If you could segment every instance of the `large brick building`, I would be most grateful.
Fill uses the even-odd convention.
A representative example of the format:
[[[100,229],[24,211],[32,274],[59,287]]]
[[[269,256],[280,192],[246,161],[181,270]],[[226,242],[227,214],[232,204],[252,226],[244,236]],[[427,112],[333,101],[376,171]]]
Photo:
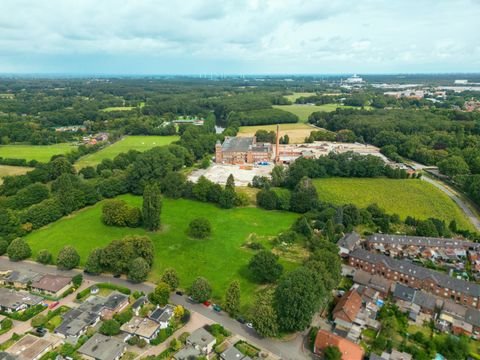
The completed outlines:
[[[451,277],[445,274],[412,264],[411,262],[404,260],[397,260],[380,254],[372,253],[362,249],[357,249],[350,253],[349,264],[353,267],[363,270],[372,274],[378,274],[390,280],[401,283],[416,289],[420,289],[441,297],[450,299],[458,303],[476,308],[480,308],[480,302],[478,301],[480,296],[480,285],[470,282]]]
[[[215,162],[222,164],[253,164],[258,162],[271,161],[273,153],[272,144],[268,143],[256,143],[256,137],[226,137],[222,145],[218,140],[215,149]]]

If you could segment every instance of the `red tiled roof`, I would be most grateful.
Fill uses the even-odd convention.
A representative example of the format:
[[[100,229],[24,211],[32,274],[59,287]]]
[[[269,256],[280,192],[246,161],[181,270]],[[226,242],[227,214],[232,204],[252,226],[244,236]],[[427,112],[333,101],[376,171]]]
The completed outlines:
[[[360,295],[354,290],[351,290],[344,294],[344,295],[340,300],[335,307],[333,311],[333,319],[339,318],[345,321],[350,322],[354,321],[361,307],[362,299]]]
[[[358,345],[348,340],[325,330],[319,330],[316,337],[315,342],[315,346],[314,350],[316,354],[321,354],[324,349],[329,346],[335,346],[339,349],[342,354],[342,360],[362,360],[364,353],[363,349]]]

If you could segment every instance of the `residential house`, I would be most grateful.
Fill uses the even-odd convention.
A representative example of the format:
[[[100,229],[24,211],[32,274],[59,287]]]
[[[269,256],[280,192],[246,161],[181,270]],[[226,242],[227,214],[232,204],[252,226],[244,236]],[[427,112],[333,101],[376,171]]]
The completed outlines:
[[[126,349],[125,343],[112,337],[110,337],[97,333],[92,337],[83,345],[78,349],[78,353],[88,360],[118,360],[125,353]]]
[[[480,311],[477,310],[472,308],[468,308],[465,314],[465,321],[470,324],[472,325],[472,334],[476,339],[480,338]]]
[[[173,358],[176,360],[187,360],[196,359],[203,355],[202,354],[199,349],[196,348],[192,346],[187,346],[185,347],[175,354]]]
[[[7,353],[11,355],[18,360],[36,360],[40,359],[43,355],[50,351],[58,344],[59,340],[52,336],[50,337],[41,338],[34,336],[30,334],[27,334],[6,350]]]
[[[63,276],[57,275],[46,274],[36,281],[31,284],[32,291],[40,292],[40,293],[49,295],[57,298],[59,297],[72,286],[72,278]]]
[[[138,316],[142,307],[147,303],[147,297],[145,296],[141,296],[132,304],[131,308],[135,315]]]
[[[174,315],[174,308],[172,305],[168,304],[164,307],[159,307],[152,312],[149,317],[151,319],[159,324],[161,329],[167,328],[169,324],[171,319]]]
[[[360,244],[361,238],[359,234],[355,232],[351,233],[345,234],[337,243],[338,248],[339,246],[339,253],[342,257],[343,256],[347,255],[352,251]]]
[[[451,324],[451,329],[453,334],[458,336],[461,335],[471,336],[473,332],[473,326],[470,324],[462,320],[457,319],[453,319],[452,326]]]
[[[245,355],[239,351],[236,347],[232,345],[222,353],[220,354],[220,358],[223,360],[251,360],[251,358]]]
[[[417,289],[421,289],[432,294],[445,298],[453,300],[464,305],[480,308],[480,285],[463,280],[458,279],[436,271],[419,266],[405,260],[396,260],[384,255],[369,252],[362,249],[356,249],[350,254],[349,265],[358,269],[361,269],[372,274],[380,275],[388,279]]]
[[[126,308],[129,304],[129,298],[127,295],[116,292],[112,292],[114,293],[110,294],[104,303],[104,307],[101,313],[102,319],[107,320],[112,319],[114,315],[120,312]]]
[[[152,340],[157,336],[160,329],[160,324],[148,318],[141,318],[134,315],[130,321],[122,325],[120,329],[128,335],[124,340],[128,340],[131,336],[137,336],[143,339],[148,342]]]
[[[364,355],[363,349],[358,345],[346,339],[322,329],[319,330],[315,339],[314,348],[314,353],[318,355],[323,356],[323,352],[326,348],[330,346],[334,346],[338,348],[342,355],[342,360],[362,360]]]
[[[43,275],[33,271],[27,270],[9,270],[4,272],[0,278],[0,284],[2,285],[9,286],[13,287],[17,289],[25,289],[29,288],[31,284],[41,278]]]
[[[202,327],[196,330],[187,338],[186,343],[191,346],[198,350],[203,354],[207,355],[211,352],[215,344],[216,340],[209,332]]]
[[[332,313],[335,323],[337,328],[348,330],[352,327],[362,306],[362,299],[356,290],[350,290],[344,294],[335,307]]]
[[[4,288],[0,288],[0,310],[4,311],[9,313],[23,310],[35,305],[42,304],[43,298],[31,294],[23,291],[18,291],[11,289]]]

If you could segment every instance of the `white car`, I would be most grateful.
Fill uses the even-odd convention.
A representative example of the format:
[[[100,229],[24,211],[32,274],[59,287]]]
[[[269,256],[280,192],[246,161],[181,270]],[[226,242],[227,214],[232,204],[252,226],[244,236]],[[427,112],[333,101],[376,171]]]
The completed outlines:
[[[253,329],[253,324],[249,322],[245,324],[247,328],[252,329]]]

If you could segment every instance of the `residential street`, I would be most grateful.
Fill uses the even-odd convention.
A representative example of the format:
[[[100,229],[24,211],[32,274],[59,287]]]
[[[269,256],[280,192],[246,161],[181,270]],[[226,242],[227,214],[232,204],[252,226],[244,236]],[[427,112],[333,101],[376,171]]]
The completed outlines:
[[[308,351],[303,351],[304,334],[299,334],[293,339],[286,341],[282,341],[260,337],[254,330],[250,329],[231,318],[225,312],[217,313],[210,308],[205,307],[203,304],[194,304],[189,301],[186,296],[181,296],[174,294],[170,298],[173,303],[182,305],[193,313],[195,312],[200,314],[212,321],[220,324],[232,332],[246,339],[254,345],[269,351],[285,360],[294,360],[311,359],[312,357]],[[80,270],[71,270],[67,271],[59,270],[54,266],[49,265],[45,265],[30,261],[12,262],[3,255],[0,259],[0,270],[14,269],[19,270],[29,270],[46,273],[68,275],[75,275],[83,272]],[[155,285],[150,283],[135,284],[123,278],[115,278],[110,275],[103,275],[95,276],[83,274],[85,282],[108,282],[127,287],[134,291],[142,291],[146,293],[151,292]],[[23,332],[23,328],[30,329],[30,321],[20,324],[21,328],[11,329],[18,333]],[[66,305],[74,299],[76,292],[61,300],[61,303]],[[11,335],[10,331],[0,337],[0,342],[7,340]],[[81,288],[92,284],[84,283]]]

